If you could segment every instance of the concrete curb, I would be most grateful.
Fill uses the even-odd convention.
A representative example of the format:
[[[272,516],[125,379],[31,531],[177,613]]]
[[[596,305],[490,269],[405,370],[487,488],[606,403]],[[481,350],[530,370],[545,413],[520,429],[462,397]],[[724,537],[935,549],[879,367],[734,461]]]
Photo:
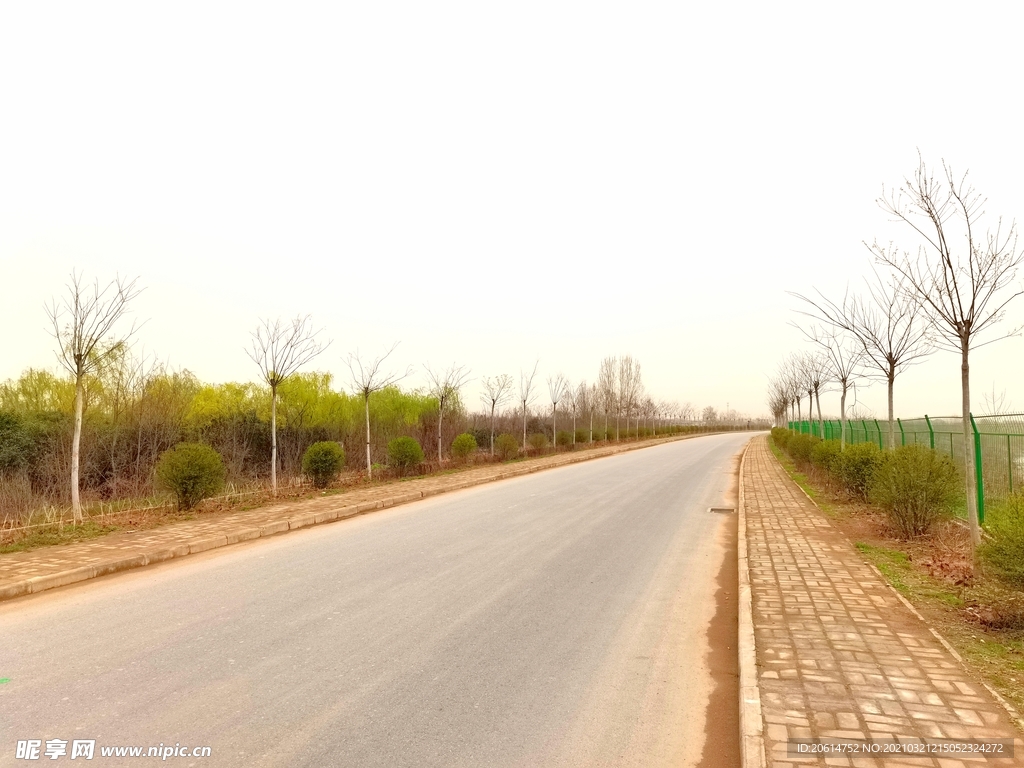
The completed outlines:
[[[739,593],[738,614],[738,635],[740,719],[741,758],[743,768],[764,768],[766,764],[764,741],[764,728],[757,674],[756,651],[752,612],[752,593],[750,581],[746,527],[746,517],[743,473],[747,451],[750,445],[749,440],[741,457],[739,472],[738,544],[737,548]]]
[[[568,460],[554,465],[520,466],[487,478],[463,480],[453,480],[452,484],[444,487],[401,493],[386,498],[317,513],[301,513],[291,517],[264,523],[258,526],[185,542],[139,554],[25,579],[0,587],[0,602],[96,578],[101,576],[223,547],[242,542],[288,532],[300,528],[332,522],[446,493],[588,461],[675,442],[726,433],[713,432],[664,438],[650,443],[617,446],[612,450],[595,455],[570,456]]]

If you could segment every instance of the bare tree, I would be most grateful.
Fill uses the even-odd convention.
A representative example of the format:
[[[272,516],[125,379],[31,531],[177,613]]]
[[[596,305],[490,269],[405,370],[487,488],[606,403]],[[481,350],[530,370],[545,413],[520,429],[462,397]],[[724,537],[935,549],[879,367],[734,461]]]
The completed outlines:
[[[586,404],[589,415],[589,441],[592,445],[594,441],[594,418],[595,412],[601,400],[601,391],[597,384],[593,384],[586,388]]]
[[[898,272],[888,283],[875,271],[875,282],[867,282],[868,292],[867,298],[845,294],[841,302],[837,303],[824,297],[819,291],[817,300],[794,293],[790,294],[809,304],[813,311],[801,312],[855,336],[864,350],[865,364],[873,369],[876,377],[886,382],[888,398],[888,444],[890,449],[895,447],[894,382],[897,375],[932,352],[930,336],[921,325],[921,309],[919,303],[908,295],[905,279]]]
[[[598,385],[601,395],[601,399],[604,416],[605,439],[608,440],[608,417],[611,412],[616,412],[616,440],[618,440],[618,362],[616,357],[605,357],[600,364],[598,378]]]
[[[547,378],[547,383],[552,406],[553,424],[552,441],[557,451],[557,406],[567,394],[568,383],[563,374],[559,373]]]
[[[297,316],[289,323],[282,322],[280,318],[273,321],[261,318],[259,327],[252,333],[251,348],[245,352],[257,365],[264,380],[271,389],[271,426],[272,436],[271,481],[273,495],[277,494],[277,465],[278,453],[277,430],[277,401],[279,386],[301,367],[316,357],[330,345],[330,339],[325,343],[318,342],[317,337],[323,330],[313,330],[311,316]]]
[[[975,547],[981,542],[975,484],[974,454],[971,450],[969,351],[1020,332],[1020,326],[985,341],[978,339],[1004,318],[1007,305],[1024,291],[1014,280],[1024,257],[1024,250],[1019,249],[1015,220],[1004,231],[1002,219],[983,234],[980,230],[985,201],[967,181],[967,174],[957,177],[944,161],[942,178],[936,179],[920,158],[917,170],[898,188],[884,192],[878,203],[882,210],[911,227],[922,240],[915,255],[876,243],[869,247],[879,261],[897,270],[934,330],[938,346],[956,353],[961,359],[962,421],[965,450],[965,481],[972,542]]]
[[[59,302],[54,298],[46,310],[52,326],[52,334],[58,343],[57,360],[75,379],[75,409],[70,476],[73,519],[76,524],[83,522],[80,494],[80,451],[86,377],[93,373],[108,360],[121,352],[140,327],[135,323],[126,331],[114,334],[115,327],[128,311],[130,302],[144,290],[137,287],[138,278],[129,280],[118,277],[101,289],[97,279],[90,288],[83,285],[82,277],[76,272],[72,272],[65,297]]]
[[[539,361],[535,361],[535,365],[527,376],[525,370],[521,369],[520,376],[519,394],[522,405],[523,419],[523,449],[526,450],[527,428],[527,417],[529,404],[534,396],[534,381]]]
[[[435,371],[426,365],[424,367],[430,383],[430,394],[438,400],[439,409],[438,420],[437,453],[439,462],[443,461],[442,444],[442,424],[445,411],[452,403],[458,399],[460,390],[470,379],[470,372],[466,367],[453,364],[443,371]]]
[[[642,390],[640,364],[629,355],[623,355],[619,360],[618,383],[619,390],[618,395],[619,407],[625,411],[627,420],[626,429],[628,436],[630,414],[637,406]],[[617,433],[618,431],[618,416],[617,418]]]
[[[384,354],[365,363],[361,359],[359,352],[347,356],[346,363],[351,373],[354,390],[364,399],[366,440],[365,445],[365,454],[368,479],[372,479],[371,441],[369,400],[370,395],[392,385],[409,374],[408,368],[404,374],[388,373],[381,372],[381,366],[399,345],[396,341]]]
[[[852,384],[859,375],[864,357],[864,347],[846,332],[839,331],[834,327],[824,327],[813,325],[808,328],[800,328],[806,338],[818,346],[826,357],[830,377],[840,385],[841,392],[840,407],[840,421],[841,427],[840,442],[841,450],[845,450],[845,438],[847,420],[846,413],[846,402],[849,390]]]
[[[512,396],[513,378],[507,374],[502,374],[494,377],[485,377],[482,381],[484,391],[481,397],[482,402],[490,408],[490,455],[494,455],[495,410]]]
[[[816,405],[817,411],[819,437],[824,438],[824,426],[820,403],[820,391],[829,381],[829,370],[828,358],[820,351],[802,355],[802,370],[809,397],[809,414],[813,419],[812,406]]]

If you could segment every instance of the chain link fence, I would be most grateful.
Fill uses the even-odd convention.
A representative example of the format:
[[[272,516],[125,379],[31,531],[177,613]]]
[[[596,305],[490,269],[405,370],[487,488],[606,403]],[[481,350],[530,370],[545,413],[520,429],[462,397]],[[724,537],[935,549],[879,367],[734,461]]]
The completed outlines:
[[[1021,489],[1024,481],[1024,414],[1000,414],[977,416],[970,416],[971,438],[967,448],[974,452],[977,481],[979,520],[984,523],[985,501],[1002,498]],[[964,467],[964,438],[961,417],[925,417],[894,420],[893,435],[895,445],[923,445],[946,454],[960,467]],[[848,419],[844,436],[848,444],[872,442],[884,450],[889,444],[888,420],[875,419]],[[825,439],[840,439],[842,428],[840,419],[790,421],[787,426],[793,431]]]

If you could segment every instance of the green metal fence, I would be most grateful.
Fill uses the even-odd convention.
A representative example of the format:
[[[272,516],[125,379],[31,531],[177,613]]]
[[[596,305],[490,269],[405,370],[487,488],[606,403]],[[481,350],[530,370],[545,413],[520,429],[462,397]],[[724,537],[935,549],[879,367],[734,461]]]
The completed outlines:
[[[1002,498],[1015,491],[1024,491],[1024,414],[1001,414],[974,417],[970,416],[973,438],[969,447],[974,453],[977,484],[979,519],[984,522],[985,501]],[[960,417],[925,417],[895,420],[893,442],[897,445],[924,445],[949,455],[958,466],[964,466],[964,440]],[[888,421],[875,419],[849,419],[846,428],[846,443],[851,444],[871,442],[884,449],[888,446]],[[827,439],[839,439],[842,431],[840,420],[808,421],[789,421],[790,430]]]

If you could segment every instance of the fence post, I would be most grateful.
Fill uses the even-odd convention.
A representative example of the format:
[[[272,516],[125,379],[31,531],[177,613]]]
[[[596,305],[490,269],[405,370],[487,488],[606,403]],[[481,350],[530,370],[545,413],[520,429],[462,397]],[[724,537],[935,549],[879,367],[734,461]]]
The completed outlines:
[[[975,471],[976,476],[977,494],[978,520],[980,525],[984,523],[984,493],[982,463],[982,452],[980,436],[973,414],[969,414],[974,437]]]
[[[899,427],[901,436],[901,445],[904,446],[906,445],[905,434],[901,421],[898,417],[897,419],[897,423]]]
[[[1013,467],[1012,460],[1011,439],[1011,435],[1007,434],[1007,447],[1008,469],[1009,492],[1013,494]]]
[[[925,414],[926,423],[928,427],[930,440],[930,447],[933,451],[935,448],[935,442],[934,431],[930,420],[927,414]]]
[[[878,419],[873,419],[875,424],[878,437],[879,446],[880,450],[884,450],[882,435],[881,429],[879,424]]]

